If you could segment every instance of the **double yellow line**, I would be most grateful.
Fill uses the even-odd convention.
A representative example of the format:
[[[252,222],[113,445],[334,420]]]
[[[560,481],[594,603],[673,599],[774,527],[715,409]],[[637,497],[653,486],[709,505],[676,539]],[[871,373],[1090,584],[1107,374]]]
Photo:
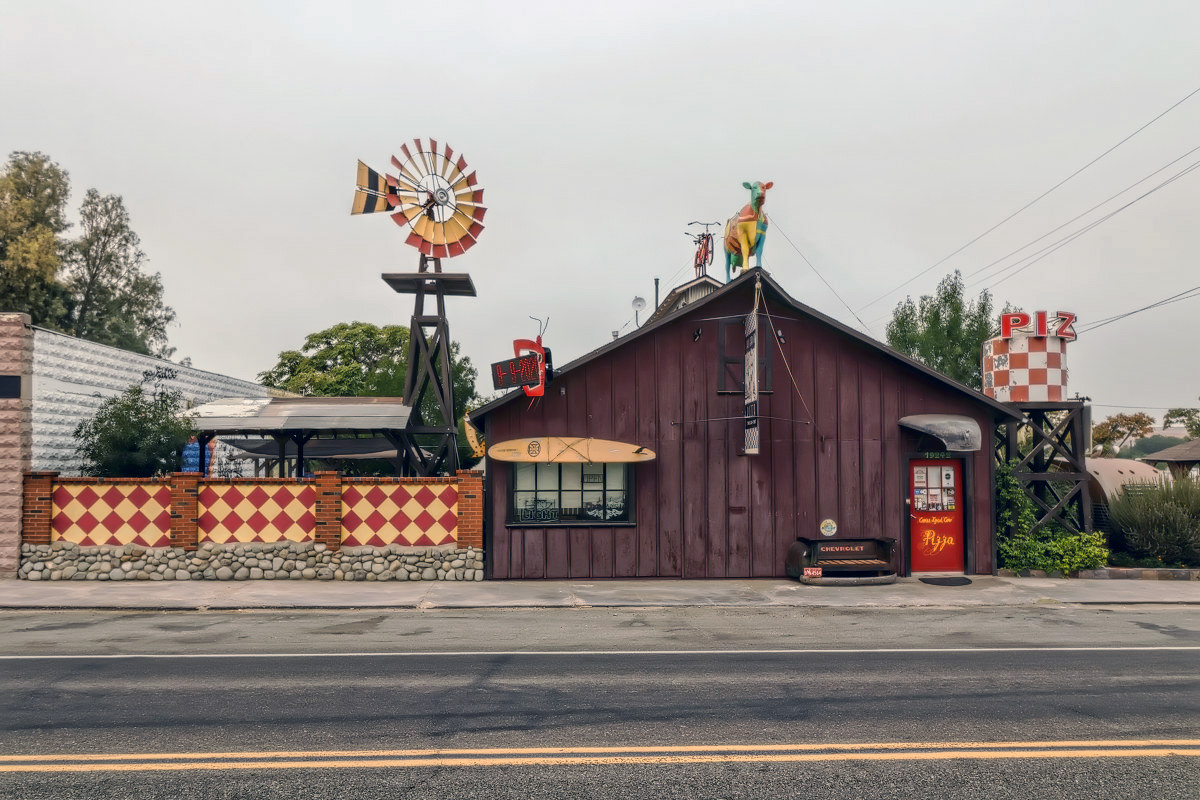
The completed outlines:
[[[61,772],[108,772],[351,768],[356,769],[405,768],[584,765],[766,763],[858,761],[884,761],[1168,757],[1200,757],[1200,739],[1194,740],[1113,740],[977,742],[919,742],[599,747],[305,751],[96,754],[0,755],[0,773]]]

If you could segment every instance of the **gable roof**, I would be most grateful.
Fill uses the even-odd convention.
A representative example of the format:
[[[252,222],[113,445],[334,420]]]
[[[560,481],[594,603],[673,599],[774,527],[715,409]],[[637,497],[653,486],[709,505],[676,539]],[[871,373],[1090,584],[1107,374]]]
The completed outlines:
[[[898,361],[956,392],[967,396],[1009,419],[1021,419],[1023,415],[1014,407],[1000,402],[958,382],[870,337],[794,299],[762,268],[754,268],[744,272],[726,285],[652,322],[648,320],[643,326],[590,352],[555,370],[556,377],[562,375],[672,323],[684,315],[737,291],[748,282],[761,278],[765,289],[769,289],[791,309],[824,324],[893,360]],[[516,389],[468,413],[471,423],[476,423],[493,410],[525,395],[520,389]]]
[[[1138,460],[1146,462],[1187,462],[1200,461],[1200,439],[1194,439],[1156,452],[1140,456]]]

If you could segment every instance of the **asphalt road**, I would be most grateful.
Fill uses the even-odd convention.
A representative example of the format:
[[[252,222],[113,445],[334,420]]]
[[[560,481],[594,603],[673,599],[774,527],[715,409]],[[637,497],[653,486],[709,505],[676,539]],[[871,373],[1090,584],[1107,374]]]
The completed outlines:
[[[1200,777],[1200,623],[1192,608],[876,612],[861,614],[669,609],[445,613],[209,614],[32,613],[0,616],[0,797],[66,797],[706,797],[900,798],[905,797],[1125,797],[1196,798]],[[448,624],[472,640],[432,635]]]

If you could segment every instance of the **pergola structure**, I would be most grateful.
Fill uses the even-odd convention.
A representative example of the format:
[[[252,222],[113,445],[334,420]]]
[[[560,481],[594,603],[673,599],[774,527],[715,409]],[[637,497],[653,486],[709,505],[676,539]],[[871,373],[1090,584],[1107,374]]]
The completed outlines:
[[[389,458],[400,467],[395,454],[408,448],[408,425],[411,409],[398,398],[380,397],[302,397],[298,398],[231,398],[214,401],[192,410],[200,445],[200,472],[204,474],[207,443],[217,436],[234,436],[254,439],[254,443],[242,441],[234,444],[242,449],[262,455],[267,452],[273,443],[281,468],[287,458],[294,459],[296,476],[303,476],[303,463],[306,457],[374,457]]]

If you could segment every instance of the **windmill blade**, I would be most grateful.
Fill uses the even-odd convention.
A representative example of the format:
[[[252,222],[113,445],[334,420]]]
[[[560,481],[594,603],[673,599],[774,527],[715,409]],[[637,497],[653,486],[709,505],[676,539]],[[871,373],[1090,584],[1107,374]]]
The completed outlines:
[[[446,165],[442,173],[442,178],[447,178],[453,167],[453,161],[454,153],[451,147],[447,143],[444,147],[443,155]]]
[[[375,213],[388,210],[392,204],[388,198],[394,194],[394,190],[385,176],[372,169],[360,160],[357,165],[356,188],[351,214]]]
[[[373,194],[358,187],[355,192],[351,213],[353,215],[374,213],[390,210],[390,197]]]
[[[393,155],[391,161],[402,177],[398,180],[406,184],[406,188],[413,192],[420,191],[420,176],[416,175],[408,168],[408,164],[414,163],[411,159],[407,162],[401,162]]]

